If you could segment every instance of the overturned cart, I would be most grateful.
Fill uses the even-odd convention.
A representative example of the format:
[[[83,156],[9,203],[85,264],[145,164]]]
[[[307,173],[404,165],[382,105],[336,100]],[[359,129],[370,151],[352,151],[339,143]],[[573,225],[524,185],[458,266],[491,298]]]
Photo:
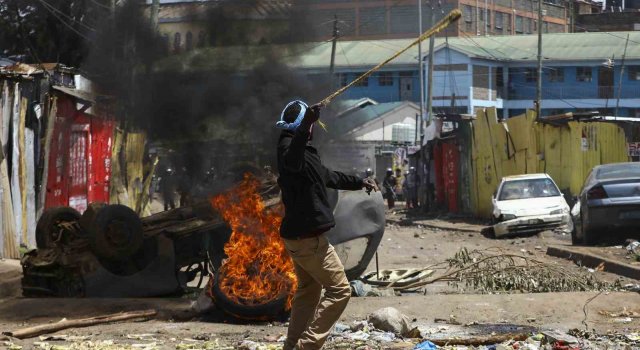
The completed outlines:
[[[200,286],[203,277],[218,270],[225,258],[224,247],[231,234],[231,229],[206,200],[191,207],[176,209],[141,218],[126,206],[94,203],[81,215],[73,209],[65,207],[49,209],[43,214],[38,223],[36,233],[38,249],[28,252],[22,260],[23,272],[23,295],[30,297],[58,296],[63,297],[144,297],[183,294],[189,282],[200,279],[196,285]],[[384,205],[379,194],[368,196],[364,193],[334,192],[332,196],[337,226],[327,234],[342,259],[350,279],[358,278],[370,262],[382,238],[384,230]],[[278,197],[265,200],[267,206],[279,205]]]

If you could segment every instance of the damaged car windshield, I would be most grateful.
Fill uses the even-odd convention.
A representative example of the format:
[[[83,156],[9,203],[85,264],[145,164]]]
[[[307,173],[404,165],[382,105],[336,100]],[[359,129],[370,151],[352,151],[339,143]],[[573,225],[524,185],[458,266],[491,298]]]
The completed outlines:
[[[560,196],[560,192],[554,183],[550,179],[542,178],[540,179],[532,179],[512,181],[505,182],[502,187],[499,198],[499,200],[511,200],[531,198]]]

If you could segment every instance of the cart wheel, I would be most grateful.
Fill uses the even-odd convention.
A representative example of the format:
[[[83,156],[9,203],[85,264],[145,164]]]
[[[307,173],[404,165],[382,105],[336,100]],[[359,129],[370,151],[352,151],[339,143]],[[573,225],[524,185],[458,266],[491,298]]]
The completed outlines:
[[[36,238],[37,248],[49,248],[53,246],[55,242],[60,239],[61,228],[59,228],[58,224],[64,222],[72,222],[77,221],[81,218],[79,212],[72,208],[68,207],[57,207],[46,210],[39,219],[36,228]]]
[[[89,204],[87,208],[84,212],[80,218],[79,223],[80,227],[82,228],[84,232],[89,232],[91,225],[95,220],[97,213],[107,205],[102,202],[94,202]]]
[[[89,234],[89,243],[94,253],[103,258],[116,261],[126,260],[138,251],[142,245],[143,241],[143,230],[141,220],[133,210],[123,205],[107,205],[98,211],[90,225]]]

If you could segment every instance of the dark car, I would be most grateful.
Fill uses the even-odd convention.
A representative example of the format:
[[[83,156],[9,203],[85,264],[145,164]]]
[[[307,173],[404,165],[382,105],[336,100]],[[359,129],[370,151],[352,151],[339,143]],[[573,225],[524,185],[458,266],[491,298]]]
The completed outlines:
[[[640,163],[616,163],[597,166],[593,168],[588,176],[572,211],[575,229],[572,234],[572,244],[593,245],[603,238],[609,238],[614,234],[636,234],[640,226]]]

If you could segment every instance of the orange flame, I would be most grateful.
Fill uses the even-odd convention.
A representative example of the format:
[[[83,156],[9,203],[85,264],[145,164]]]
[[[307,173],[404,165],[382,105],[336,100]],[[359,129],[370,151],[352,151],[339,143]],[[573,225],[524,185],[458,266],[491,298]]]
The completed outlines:
[[[233,230],[230,239],[223,248],[228,258],[223,265],[225,273],[219,281],[219,289],[230,299],[242,305],[260,305],[273,300],[287,294],[286,310],[290,309],[293,296],[297,283],[292,261],[285,249],[284,244],[279,234],[279,229],[282,218],[275,210],[267,210],[258,191],[259,182],[252,176],[247,174],[239,185],[228,192],[216,196],[211,199],[212,205]]]

